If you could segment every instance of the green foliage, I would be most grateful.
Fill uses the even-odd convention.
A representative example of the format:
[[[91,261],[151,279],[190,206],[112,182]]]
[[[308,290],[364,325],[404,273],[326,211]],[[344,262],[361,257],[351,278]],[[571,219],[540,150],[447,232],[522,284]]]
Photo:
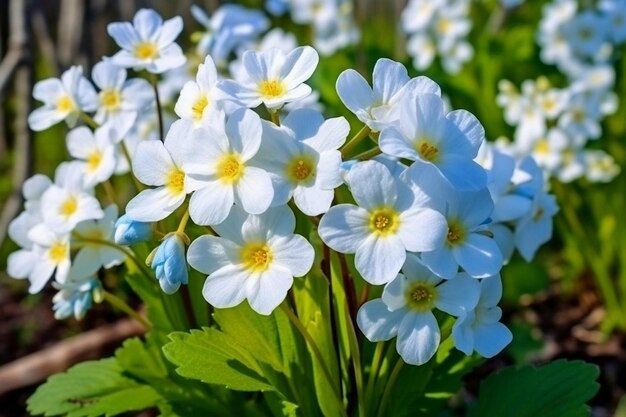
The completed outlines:
[[[595,381],[599,374],[598,368],[580,361],[559,360],[538,368],[530,366],[519,368],[507,368],[491,376],[481,383],[479,399],[471,410],[468,417],[537,417],[582,417],[591,415],[585,403],[593,397],[599,389],[599,385]]]
[[[75,366],[68,371],[51,377],[46,384],[40,386],[34,394],[28,399],[28,411],[34,415],[42,415],[49,416],[66,415],[70,417],[88,417],[104,415],[111,416],[117,415],[127,411],[136,411],[157,405],[161,399],[160,395],[151,387],[137,382],[123,375],[123,370],[115,358],[109,358],[101,360],[85,362]]]

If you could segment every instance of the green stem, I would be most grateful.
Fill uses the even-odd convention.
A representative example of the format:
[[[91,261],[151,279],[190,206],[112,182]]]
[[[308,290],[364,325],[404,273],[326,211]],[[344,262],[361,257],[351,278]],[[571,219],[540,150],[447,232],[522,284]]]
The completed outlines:
[[[385,415],[385,411],[388,400],[397,379],[404,364],[403,359],[399,357],[388,380],[384,391],[379,410],[377,416],[382,417]]]
[[[176,233],[179,234],[184,234],[185,229],[187,224],[190,217],[190,214],[188,209],[186,209],[181,219],[178,227]]]
[[[355,156],[353,159],[360,160],[368,160],[382,153],[382,152],[379,147],[376,147],[369,150]]]
[[[343,403],[336,389],[336,385],[319,349],[315,341],[302,323],[287,304],[288,303],[282,303],[281,308],[285,313],[291,322],[301,334],[308,344],[317,360],[320,364],[323,374],[332,388],[335,395],[334,398],[336,400],[338,408],[342,413],[342,415],[347,416]]]
[[[370,126],[365,125],[345,144],[341,150],[342,158],[346,159],[349,155],[361,141],[369,135],[371,131]]]
[[[151,323],[141,316],[134,310],[123,300],[115,295],[105,290],[103,293],[104,300],[110,303],[114,307],[122,311],[135,320],[148,330],[152,327]]]
[[[365,398],[369,401],[374,400],[373,395],[375,383],[378,375],[378,371],[384,355],[385,346],[385,342],[378,342],[376,345],[370,368],[365,394]],[[369,403],[368,408],[369,410]]]
[[[274,124],[278,126],[280,126],[280,118],[279,111],[277,110],[269,110],[268,108],[269,114],[270,112],[271,119]]]
[[[88,126],[93,129],[95,129],[99,127],[99,125],[92,117],[85,113],[81,111],[79,114],[79,118]]]
[[[158,90],[158,77],[152,73],[150,79],[155,94],[155,98],[157,109],[158,120],[159,126],[159,136],[162,142],[164,141],[164,127],[162,111],[159,93]]]

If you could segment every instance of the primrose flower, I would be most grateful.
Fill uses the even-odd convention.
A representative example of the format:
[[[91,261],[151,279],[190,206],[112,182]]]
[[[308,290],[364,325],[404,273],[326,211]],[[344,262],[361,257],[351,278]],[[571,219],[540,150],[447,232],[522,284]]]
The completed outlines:
[[[178,16],[164,21],[153,9],[140,9],[134,16],[133,23],[127,22],[110,23],[107,27],[108,33],[122,49],[110,58],[113,63],[125,68],[145,69],[149,72],[159,74],[182,65],[187,61],[181,49],[174,41],[183,29],[183,20]]]
[[[115,223],[115,227],[114,240],[116,244],[123,245],[131,245],[149,240],[152,234],[151,224],[146,222],[140,222],[132,220],[128,215],[124,214]]]
[[[210,18],[199,6],[191,5],[191,14],[207,31],[200,33],[201,37],[198,42],[196,49],[199,55],[210,55],[220,67],[225,64],[230,53],[239,46],[250,42],[263,32],[270,26],[267,18],[261,11],[247,8],[237,4],[222,4]]]
[[[188,252],[188,262],[195,269],[208,275],[203,288],[203,294],[208,303],[217,308],[227,308],[236,306],[246,299],[254,310],[260,314],[269,315],[285,298],[293,283],[293,277],[303,277],[312,267],[314,256],[314,248],[303,236],[293,234],[295,227],[295,217],[287,206],[269,208],[265,213],[258,215],[250,215],[235,207],[224,222],[213,227],[220,237],[204,235],[192,242]]]
[[[70,131],[67,136],[67,145],[70,155],[78,160],[77,164],[80,168],[84,177],[84,183],[85,187],[92,187],[109,179],[114,172],[117,164],[115,146],[118,136],[117,132],[109,123],[96,129],[95,133],[88,128],[83,126],[78,127]]]
[[[217,86],[218,77],[215,65],[210,55],[206,56],[204,63],[199,65],[196,77],[196,81],[188,81],[183,87],[175,107],[175,112],[180,118],[191,121],[197,126],[204,124],[211,124],[219,115],[220,106],[218,104],[219,99]]]
[[[30,282],[29,293],[34,294],[40,292],[53,274],[55,275],[55,280],[60,283],[64,283],[67,278],[71,264],[70,257],[70,236],[66,233],[58,233],[53,231],[44,224],[40,224],[33,227],[28,233],[28,237],[33,243],[33,248],[36,255],[32,260],[33,262],[28,278]]]
[[[540,189],[533,197],[532,207],[528,214],[519,220],[515,232],[515,243],[518,250],[522,256],[526,261],[530,261],[540,246],[551,238],[553,227],[552,217],[558,212],[558,206],[554,196],[549,194]]]
[[[444,280],[434,274],[421,264],[416,255],[408,255],[402,269],[403,274],[398,274],[383,290],[382,298],[369,301],[360,308],[357,315],[357,324],[369,341],[385,341],[397,336],[396,348],[405,363],[416,365],[421,365],[429,361],[437,351],[441,337],[438,322],[432,310],[437,309],[454,316],[461,316],[468,310],[473,310],[478,302],[479,292],[479,283],[462,272],[449,280]]]
[[[184,202],[186,195],[190,190],[183,164],[185,160],[182,150],[184,142],[187,141],[193,126],[190,121],[179,120],[173,123],[165,138],[164,142],[156,141],[142,141],[137,147],[132,160],[132,170],[138,180],[147,185],[156,186],[157,188],[143,190],[129,202],[126,208],[126,214],[133,220],[143,222],[150,222],[162,220],[173,212]]]
[[[468,355],[475,351],[485,358],[491,358],[504,349],[512,340],[512,334],[508,328],[500,322],[502,311],[497,305],[502,295],[502,285],[500,275],[490,277],[480,280],[480,295],[475,309],[462,310],[452,330],[452,334],[456,348]]]
[[[330,206],[334,195],[334,189],[343,183],[340,173],[341,154],[337,149],[343,145],[349,132],[349,123],[342,117],[334,118],[325,121],[320,113],[312,110],[300,109],[288,114],[279,127],[269,122],[263,122],[263,139],[259,154],[259,162],[261,167],[270,172],[275,192],[273,205],[285,205],[292,196],[297,207],[305,214],[313,216],[326,212]]]
[[[376,161],[366,161],[354,165],[346,176],[346,181],[358,206],[350,204],[341,204],[331,207],[321,219],[318,230],[321,239],[331,248],[342,253],[355,253],[355,267],[367,282],[377,285],[387,283],[395,277],[405,261],[407,251],[414,252],[430,251],[442,246],[447,231],[445,220],[439,212],[433,209],[429,196],[416,188],[412,188],[403,180],[392,176],[386,166]]]
[[[61,79],[51,78],[37,82],[33,90],[33,97],[38,100],[44,102],[44,106],[35,109],[28,117],[28,124],[33,131],[42,131],[65,119],[69,126],[74,126],[81,112],[90,112],[96,110],[98,103],[98,97],[94,88],[91,84],[83,75],[82,66],[73,66],[62,74]]]
[[[296,48],[287,54],[276,48],[261,52],[251,51],[246,51],[242,57],[245,72],[241,72],[241,77],[238,81],[224,80],[220,82],[219,87],[233,100],[249,108],[254,108],[263,103],[271,111],[279,108],[286,103],[301,99],[311,94],[311,88],[303,83],[310,78],[317,66],[319,59],[317,52],[309,46]]]
[[[460,191],[478,190],[485,187],[487,178],[483,168],[473,161],[477,154],[481,144],[485,139],[484,129],[475,116],[463,109],[444,114],[444,101],[436,94],[419,94],[407,97],[401,108],[401,117],[397,127],[391,125],[382,131],[379,140],[380,150],[391,156],[412,160],[419,164],[433,165],[450,184]]]
[[[10,254],[7,259],[7,273],[12,277],[18,279],[23,279],[28,278],[39,256],[32,241],[28,236],[29,231],[34,227],[43,222],[43,220],[40,209],[40,199],[44,192],[52,185],[52,181],[45,175],[37,174],[27,179],[22,186],[22,192],[25,202],[24,201],[25,210],[9,223],[8,230],[8,236],[22,248]]]
[[[409,78],[406,68],[401,64],[385,58],[380,58],[373,69],[373,87],[369,86],[367,82],[357,71],[350,69],[343,71],[337,80],[336,87],[338,95],[346,107],[373,130],[378,131],[398,121],[400,117],[401,102],[407,92],[414,94],[434,94],[440,96],[441,91],[438,85],[427,77],[421,76],[413,79]]]
[[[126,257],[124,253],[113,247],[102,244],[102,242],[112,242],[115,230],[114,226],[117,218],[118,210],[116,206],[112,204],[104,209],[104,216],[98,220],[87,220],[78,224],[72,233],[77,243],[81,248],[76,255],[73,260],[69,275],[70,280],[79,280],[94,274],[102,267],[106,269],[122,264]]]
[[[144,110],[154,102],[154,93],[151,86],[146,80],[138,78],[127,80],[127,70],[114,64],[109,61],[101,61],[95,65],[92,71],[93,82],[101,89],[98,94],[99,106],[93,119],[101,125],[110,122],[121,133],[120,138],[129,130],[135,121],[139,112]]]
[[[93,302],[100,303],[103,299],[103,290],[100,282],[95,276],[91,276],[78,281],[69,281],[64,284],[53,284],[59,291],[53,298],[53,304],[54,315],[57,320],[65,319],[74,316],[77,320],[81,320],[92,306]]]
[[[274,192],[269,174],[254,162],[261,143],[262,127],[259,116],[251,110],[240,108],[229,117],[223,130],[211,126],[196,128],[183,148],[183,158],[186,162],[186,168],[189,191],[195,191],[190,200],[189,209],[191,219],[198,225],[214,225],[222,222],[228,215],[234,204],[240,205],[246,212],[253,214],[261,214],[269,207],[273,199]]]
[[[69,232],[81,221],[92,219],[98,219],[103,216],[103,212],[98,201],[93,195],[93,190],[85,187],[81,163],[77,162],[67,162],[60,164],[55,173],[55,183],[46,189],[41,198],[41,203],[43,220],[52,230],[60,232]]]
[[[167,235],[161,244],[149,257],[150,266],[155,272],[156,277],[162,290],[167,294],[173,294],[179,289],[180,285],[188,283],[188,274],[187,265],[185,261],[185,245],[188,241],[186,236],[174,232]]]
[[[503,257],[496,242],[489,235],[487,224],[490,220],[489,217],[493,210],[493,203],[489,191],[485,189],[473,192],[451,192],[442,185],[440,189],[446,200],[445,217],[447,221],[447,232],[444,245],[432,251],[421,253],[421,260],[429,269],[442,278],[449,279],[453,278],[457,273],[459,265],[470,276],[477,278],[483,278],[497,274],[501,269],[503,262]]]

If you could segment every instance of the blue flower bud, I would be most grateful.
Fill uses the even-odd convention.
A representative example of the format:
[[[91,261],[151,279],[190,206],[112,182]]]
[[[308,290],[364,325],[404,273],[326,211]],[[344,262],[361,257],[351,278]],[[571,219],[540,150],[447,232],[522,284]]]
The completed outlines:
[[[73,315],[77,320],[81,320],[92,306],[94,301],[97,303],[102,301],[102,287],[100,282],[94,275],[76,282],[70,281],[62,285],[56,284],[59,291],[53,298],[53,310],[55,313],[55,318],[60,320],[65,319]]]
[[[131,219],[128,215],[124,214],[115,222],[115,242],[120,245],[130,245],[149,240],[152,233],[150,223],[138,222]]]
[[[181,284],[188,284],[188,274],[185,253],[185,244],[183,236],[176,233],[172,233],[167,235],[161,244],[156,250],[152,259],[151,267],[155,272],[155,274],[163,291],[167,294],[172,294],[177,291]]]

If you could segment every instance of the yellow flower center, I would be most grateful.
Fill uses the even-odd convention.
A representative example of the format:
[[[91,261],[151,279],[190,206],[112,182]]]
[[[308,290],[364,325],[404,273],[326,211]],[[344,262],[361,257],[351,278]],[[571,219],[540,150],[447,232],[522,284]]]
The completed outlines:
[[[263,272],[268,268],[273,258],[272,252],[267,244],[263,243],[247,243],[241,250],[240,256],[245,268],[254,272]]]
[[[426,160],[432,162],[436,161],[439,153],[439,149],[426,140],[420,140],[416,148],[419,154]]]
[[[158,55],[158,48],[156,44],[152,42],[140,42],[135,49],[135,56],[141,60],[148,60],[156,58]]]
[[[535,144],[534,149],[535,153],[543,155],[549,154],[550,150],[549,142],[545,139],[541,139]]]
[[[238,181],[243,174],[245,166],[243,164],[242,160],[238,154],[231,153],[231,154],[226,155],[218,162],[217,167],[217,174],[219,178],[225,182],[230,183],[234,183]]]
[[[400,223],[398,214],[393,208],[380,208],[382,209],[377,209],[371,212],[369,222],[369,227],[372,232],[384,236],[394,233],[399,227]]]
[[[294,182],[299,182],[304,181],[315,175],[314,174],[314,164],[312,160],[306,156],[302,155],[292,159],[292,161],[287,165],[286,172],[287,176]]]
[[[436,31],[441,34],[445,34],[446,33],[450,30],[452,26],[452,22],[448,19],[442,19],[439,19],[436,25]]]
[[[172,194],[179,194],[184,191],[185,175],[182,171],[177,168],[172,168],[167,176],[166,185]]]
[[[192,116],[195,122],[199,122],[202,118],[203,117],[204,109],[208,106],[209,102],[208,98],[204,95],[199,98],[195,102],[192,107]]]
[[[58,264],[67,259],[68,251],[67,245],[62,242],[56,242],[48,249],[48,255],[50,259],[54,264]]]
[[[75,196],[70,196],[62,203],[59,209],[59,214],[67,218],[71,217],[77,210],[78,208],[78,202]]]
[[[121,102],[121,97],[118,91],[114,89],[105,89],[100,92],[100,99],[102,106],[107,110],[114,111],[120,108]]]
[[[93,172],[97,170],[101,162],[102,158],[102,153],[98,151],[94,151],[87,156],[86,161],[87,165],[87,169],[89,172]]]
[[[271,98],[275,98],[284,95],[287,89],[285,85],[282,81],[276,80],[265,80],[260,83],[259,88],[260,95]]]
[[[448,226],[448,230],[446,238],[448,246],[455,246],[460,244],[464,241],[466,233],[465,229],[462,226],[458,221],[451,221]]]
[[[67,95],[63,95],[57,100],[56,104],[58,111],[63,113],[70,112],[75,108],[74,102],[71,97]]]
[[[409,287],[406,293],[407,304],[411,309],[419,311],[425,311],[432,310],[436,297],[436,289],[431,285],[420,283],[416,283]]]

